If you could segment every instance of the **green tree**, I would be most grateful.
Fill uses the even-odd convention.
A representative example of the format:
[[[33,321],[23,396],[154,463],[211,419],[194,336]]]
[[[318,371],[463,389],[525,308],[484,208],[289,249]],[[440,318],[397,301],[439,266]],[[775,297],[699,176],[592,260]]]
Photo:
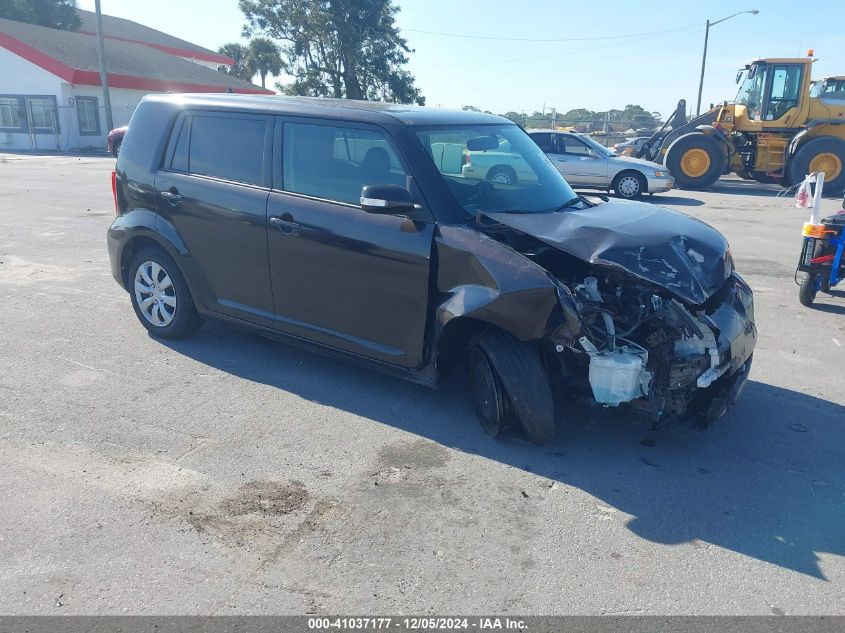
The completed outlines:
[[[413,77],[404,67],[411,51],[395,24],[398,7],[390,0],[242,0],[238,1],[247,21],[243,34],[248,37],[260,33],[282,44],[280,50],[287,71],[293,78],[292,84],[277,85],[284,93],[424,104],[424,98],[415,86]]]
[[[469,105],[465,105],[461,107],[463,111],[479,112],[479,113],[483,111],[475,106]]]
[[[255,37],[249,42],[248,51],[248,59],[250,68],[261,77],[261,84],[262,88],[266,88],[266,76],[269,74],[275,76],[279,74],[283,68],[283,62],[281,57],[279,48],[272,40],[262,37]]]
[[[234,64],[231,66],[222,65],[218,66],[218,71],[231,75],[236,76],[247,81],[251,81],[255,73],[250,62],[250,52],[247,47],[239,43],[227,43],[219,48],[217,52],[234,60]]]
[[[0,0],[0,18],[4,18],[64,30],[78,30],[81,25],[81,21],[78,13],[76,0]]]
[[[526,123],[526,115],[513,111],[509,111],[500,115],[508,119],[521,126],[525,127]]]

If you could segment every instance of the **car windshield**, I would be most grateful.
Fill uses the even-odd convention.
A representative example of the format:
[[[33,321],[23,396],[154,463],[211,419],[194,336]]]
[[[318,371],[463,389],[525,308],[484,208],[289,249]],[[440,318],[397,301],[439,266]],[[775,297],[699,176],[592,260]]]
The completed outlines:
[[[471,218],[478,212],[550,213],[576,203],[579,198],[541,150],[522,129],[515,125],[447,126],[416,130],[417,135],[426,151],[440,173],[452,196]]]
[[[609,157],[613,155],[613,152],[601,144],[593,138],[587,135],[579,135],[578,137],[600,156],[605,157]]]

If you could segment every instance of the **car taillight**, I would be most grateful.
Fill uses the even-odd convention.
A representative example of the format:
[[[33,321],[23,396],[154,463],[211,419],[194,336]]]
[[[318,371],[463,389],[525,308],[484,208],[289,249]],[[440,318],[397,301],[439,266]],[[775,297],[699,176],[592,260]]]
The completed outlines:
[[[111,173],[111,184],[113,196],[115,214],[119,216],[119,212],[117,195],[116,172],[113,170]]]
[[[464,152],[464,164],[466,165],[470,165],[471,163],[471,155],[469,151]]]

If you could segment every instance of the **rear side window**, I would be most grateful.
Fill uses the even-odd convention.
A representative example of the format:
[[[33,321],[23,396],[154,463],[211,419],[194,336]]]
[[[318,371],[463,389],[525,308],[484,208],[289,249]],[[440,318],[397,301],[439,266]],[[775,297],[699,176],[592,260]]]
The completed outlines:
[[[172,170],[262,186],[262,179],[267,124],[266,119],[246,116],[240,117],[195,114],[183,115],[174,127],[170,145],[168,168]]]
[[[262,181],[262,170],[266,122],[261,119],[193,115],[191,123],[189,158],[189,173],[221,178],[246,183],[260,185]]]
[[[384,133],[372,130],[294,123],[286,123],[284,127],[283,146],[283,181],[285,191],[303,194],[358,205],[360,201],[362,186],[393,184],[407,186],[406,173]]]
[[[553,152],[552,141],[552,133],[534,133],[529,135],[534,142],[538,145],[543,152],[548,153]]]

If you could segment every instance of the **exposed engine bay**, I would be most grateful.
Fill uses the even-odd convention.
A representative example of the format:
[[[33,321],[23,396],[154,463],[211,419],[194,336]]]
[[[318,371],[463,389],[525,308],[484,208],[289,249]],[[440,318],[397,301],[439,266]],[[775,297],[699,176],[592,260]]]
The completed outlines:
[[[552,334],[548,343],[551,358],[556,359],[561,378],[572,390],[583,392],[592,403],[610,407],[627,406],[655,421],[692,418],[705,424],[721,416],[738,395],[747,377],[756,338],[751,290],[735,271],[727,244],[716,230],[699,222],[720,239],[712,239],[703,228],[700,235],[676,234],[665,240],[642,226],[620,234],[618,227],[599,229],[591,243],[582,230],[579,239],[571,243],[559,237],[574,231],[572,226],[564,230],[553,222],[574,222],[569,212],[537,220],[524,215],[491,214],[483,231],[543,267],[554,278],[567,321]],[[638,219],[634,209],[622,209],[630,214],[625,225]],[[591,209],[590,220],[595,227],[597,209]],[[589,260],[579,251],[591,250]]]

